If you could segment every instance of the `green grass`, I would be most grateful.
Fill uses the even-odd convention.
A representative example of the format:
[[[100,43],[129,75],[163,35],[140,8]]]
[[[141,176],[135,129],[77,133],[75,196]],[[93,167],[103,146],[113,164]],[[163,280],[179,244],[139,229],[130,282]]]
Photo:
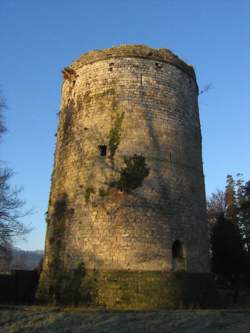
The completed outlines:
[[[0,333],[82,333],[86,332],[91,333],[117,333],[115,332],[123,333],[127,332],[138,333],[190,333],[218,333],[216,332],[225,333],[250,333],[250,310],[187,310],[165,311],[107,311],[99,309],[42,307],[35,306],[5,307],[0,307]]]

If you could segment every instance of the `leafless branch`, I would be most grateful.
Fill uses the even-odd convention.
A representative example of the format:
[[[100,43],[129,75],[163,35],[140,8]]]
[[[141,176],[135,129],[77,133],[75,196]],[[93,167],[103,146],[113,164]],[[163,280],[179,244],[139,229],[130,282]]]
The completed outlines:
[[[203,89],[199,91],[199,95],[203,94],[214,88],[212,84],[213,83],[208,83],[210,84],[206,84]]]

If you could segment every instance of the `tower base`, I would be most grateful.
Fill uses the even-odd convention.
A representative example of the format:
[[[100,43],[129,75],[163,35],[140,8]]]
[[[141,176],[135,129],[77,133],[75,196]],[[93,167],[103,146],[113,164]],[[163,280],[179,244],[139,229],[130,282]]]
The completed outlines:
[[[207,308],[216,306],[217,297],[215,284],[212,275],[208,273],[167,272],[153,271],[87,271],[81,282],[77,277],[65,279],[60,282],[61,289],[58,289],[53,295],[53,290],[48,291],[45,284],[40,284],[38,299],[50,303],[54,303],[66,305],[81,305],[102,306],[108,309],[139,310],[169,309],[186,308]]]

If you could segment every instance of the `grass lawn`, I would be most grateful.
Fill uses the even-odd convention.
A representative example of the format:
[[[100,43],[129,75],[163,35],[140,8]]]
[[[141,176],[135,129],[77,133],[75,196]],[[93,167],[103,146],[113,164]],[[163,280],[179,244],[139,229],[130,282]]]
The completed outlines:
[[[66,308],[62,309],[53,307],[24,306],[16,307],[6,307],[2,306],[0,309],[0,333],[81,333],[85,332],[106,333],[123,333],[127,332],[136,333],[145,333],[149,332],[154,333],[176,333],[205,333],[209,332],[218,333],[250,333],[250,310],[184,310],[166,311],[162,310],[156,311],[143,311],[139,312],[133,311],[107,311],[96,309],[72,308]]]

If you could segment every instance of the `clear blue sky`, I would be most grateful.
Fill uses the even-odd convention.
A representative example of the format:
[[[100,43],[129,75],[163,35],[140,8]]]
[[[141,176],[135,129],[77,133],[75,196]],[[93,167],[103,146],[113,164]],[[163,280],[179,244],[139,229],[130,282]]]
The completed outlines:
[[[8,105],[6,120],[9,132],[5,136],[0,148],[1,159],[16,172],[12,182],[24,187],[22,196],[27,202],[27,207],[33,207],[35,213],[24,220],[28,223],[32,223],[34,230],[29,236],[26,243],[17,243],[23,249],[42,249],[44,245],[45,224],[44,217],[47,207],[55,143],[55,136],[62,78],[61,70],[83,53],[93,49],[100,49],[126,43],[147,44],[153,47],[167,47],[195,68],[200,88],[211,82],[214,88],[200,97],[200,113],[202,126],[204,167],[207,195],[217,188],[224,188],[226,174],[244,173],[245,179],[250,179],[250,80],[250,29],[249,0],[111,0],[44,0],[40,1],[28,0],[0,0],[0,36],[1,40],[0,67],[0,87]]]

